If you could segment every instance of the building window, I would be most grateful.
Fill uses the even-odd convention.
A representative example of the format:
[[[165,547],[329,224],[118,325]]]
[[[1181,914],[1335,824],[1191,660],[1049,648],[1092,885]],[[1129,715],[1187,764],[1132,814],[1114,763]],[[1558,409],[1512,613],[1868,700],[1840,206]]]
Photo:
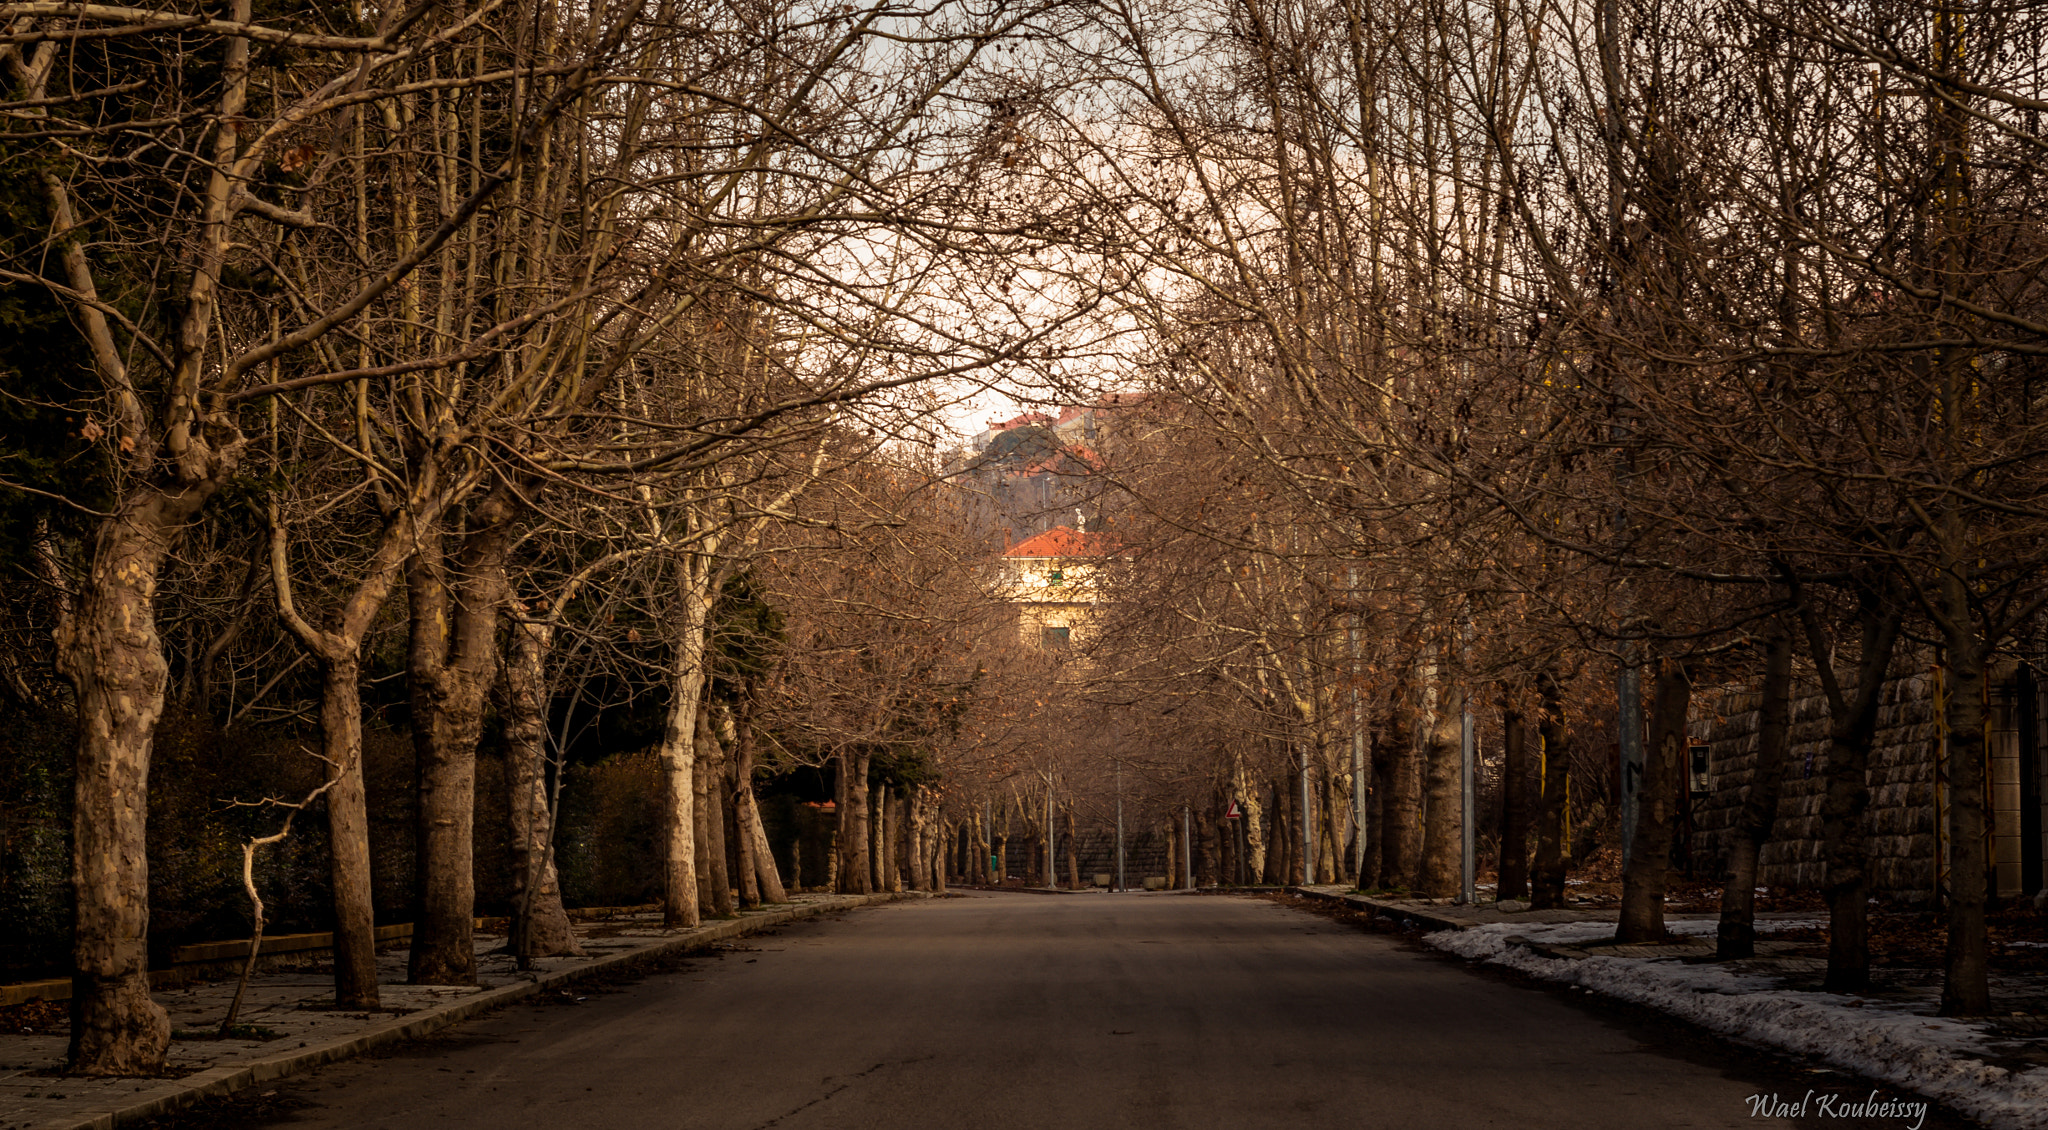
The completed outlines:
[[[1043,626],[1041,630],[1041,642],[1043,646],[1050,648],[1066,647],[1070,642],[1070,628],[1065,626]]]

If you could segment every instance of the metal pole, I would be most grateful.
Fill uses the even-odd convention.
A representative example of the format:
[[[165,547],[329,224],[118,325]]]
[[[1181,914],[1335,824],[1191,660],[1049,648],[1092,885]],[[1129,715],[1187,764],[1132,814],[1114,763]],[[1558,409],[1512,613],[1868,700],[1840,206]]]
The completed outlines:
[[[1054,804],[1052,784],[1048,777],[1048,789],[1046,802],[1045,843],[1044,860],[1045,876],[1048,889],[1057,888],[1056,869],[1054,858]]]
[[[1123,799],[1121,793],[1121,764],[1119,759],[1116,765],[1116,787],[1117,791],[1116,814],[1117,884],[1116,889],[1120,892],[1127,889],[1125,874],[1125,856],[1123,806]]]
[[[1468,906],[1476,904],[1476,730],[1468,691],[1464,697],[1461,721],[1462,859],[1461,903]]]

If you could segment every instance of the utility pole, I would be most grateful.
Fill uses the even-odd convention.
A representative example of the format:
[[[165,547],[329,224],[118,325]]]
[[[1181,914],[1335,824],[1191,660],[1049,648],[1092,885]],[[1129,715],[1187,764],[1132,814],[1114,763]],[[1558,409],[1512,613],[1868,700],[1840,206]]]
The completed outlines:
[[[1191,807],[1184,804],[1183,821],[1183,855],[1184,889],[1194,890],[1192,862]]]

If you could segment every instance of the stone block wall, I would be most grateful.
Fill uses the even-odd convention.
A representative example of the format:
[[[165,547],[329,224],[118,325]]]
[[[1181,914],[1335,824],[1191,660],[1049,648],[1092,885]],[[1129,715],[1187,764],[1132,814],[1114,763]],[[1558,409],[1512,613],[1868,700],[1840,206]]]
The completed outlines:
[[[1893,679],[1885,685],[1869,770],[1870,887],[1873,897],[1910,905],[1932,901],[1936,882],[1935,765],[1940,730],[1934,712],[1932,675],[1921,673]],[[1829,711],[1824,695],[1809,692],[1793,700],[1790,756],[1773,831],[1760,859],[1760,883],[1767,886],[1818,889],[1825,878],[1822,808],[1829,738]],[[1708,744],[1708,790],[1693,803],[1693,865],[1706,875],[1719,874],[1745,793],[1756,772],[1760,694],[1738,686],[1696,696],[1692,740]]]

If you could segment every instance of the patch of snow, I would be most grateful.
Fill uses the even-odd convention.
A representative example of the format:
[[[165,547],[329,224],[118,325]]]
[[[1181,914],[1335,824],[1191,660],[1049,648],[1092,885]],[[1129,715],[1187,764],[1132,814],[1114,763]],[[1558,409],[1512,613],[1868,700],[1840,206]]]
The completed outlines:
[[[1425,942],[1458,956],[1505,966],[1532,976],[1655,1008],[1724,1034],[1792,1052],[1816,1056],[1834,1066],[1935,1098],[1990,1126],[2020,1130],[2048,1130],[2048,1067],[2016,1072],[1984,1063],[1988,1038],[1977,1024],[1910,1013],[1905,1005],[1833,994],[1778,989],[1767,975],[1739,973],[1719,966],[1603,956],[1568,959],[1548,958],[1506,939],[1516,935],[1540,944],[1572,944],[1612,937],[1614,926],[1606,923],[1521,924],[1505,923],[1427,934]],[[1712,933],[1715,923],[1706,919],[1670,921],[1672,931],[1690,934]]]

